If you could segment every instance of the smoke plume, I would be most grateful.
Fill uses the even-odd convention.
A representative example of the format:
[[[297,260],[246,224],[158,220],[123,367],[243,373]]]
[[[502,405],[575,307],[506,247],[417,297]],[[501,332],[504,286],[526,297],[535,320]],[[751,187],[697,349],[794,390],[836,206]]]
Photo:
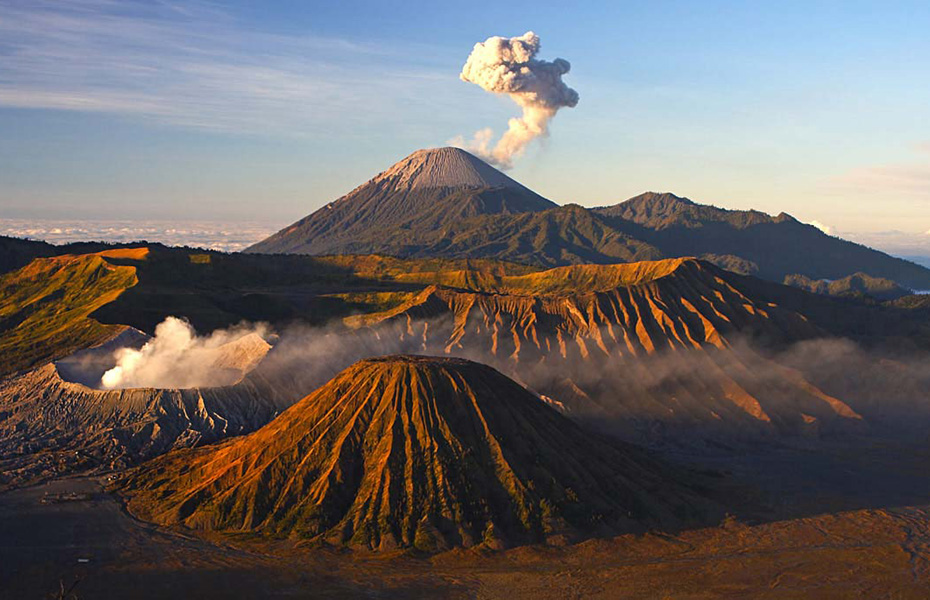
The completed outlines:
[[[168,317],[156,327],[154,337],[139,349],[128,347],[120,348],[112,354],[117,364],[105,372],[101,379],[101,388],[108,389],[142,387],[171,388],[211,387],[234,384],[264,357],[271,346],[264,340],[266,333],[264,326],[244,326],[215,331],[208,336],[198,336],[188,321],[173,317]]]
[[[475,45],[459,76],[464,81],[477,84],[487,91],[500,94],[506,94],[523,109],[522,117],[510,119],[508,129],[492,148],[493,131],[489,129],[478,130],[470,143],[460,139],[456,141],[488,162],[505,169],[512,167],[513,160],[521,155],[531,140],[547,134],[549,122],[560,108],[576,106],[580,95],[562,81],[562,76],[570,71],[570,63],[560,57],[551,62],[535,58],[540,48],[540,37],[531,31],[522,36],[510,38],[495,36]]]
[[[815,416],[823,433],[858,431],[859,421],[832,407],[819,392],[838,399],[863,418],[873,432],[894,431],[896,436],[924,435],[930,418],[930,361],[924,352],[893,353],[884,349],[866,349],[846,339],[812,339],[779,349],[768,349],[747,338],[733,337],[727,348],[680,348],[639,356],[620,354],[615,349],[561,350],[554,337],[515,348],[478,328],[464,338],[458,337],[455,319],[447,314],[430,318],[388,320],[371,327],[350,329],[338,322],[321,328],[292,325],[280,333],[273,349],[263,340],[270,337],[262,326],[244,325],[198,337],[188,322],[170,316],[155,329],[155,336],[139,349],[124,347],[111,354],[100,386],[108,389],[136,387],[173,388],[207,387],[234,384],[248,372],[286,405],[306,395],[359,359],[396,353],[458,356],[491,365],[530,389],[577,420],[632,442],[660,444],[720,435],[727,438],[754,439],[778,427],[793,435],[801,431],[803,414]],[[772,426],[749,414],[754,402],[774,419]],[[605,330],[597,339],[611,338]]]

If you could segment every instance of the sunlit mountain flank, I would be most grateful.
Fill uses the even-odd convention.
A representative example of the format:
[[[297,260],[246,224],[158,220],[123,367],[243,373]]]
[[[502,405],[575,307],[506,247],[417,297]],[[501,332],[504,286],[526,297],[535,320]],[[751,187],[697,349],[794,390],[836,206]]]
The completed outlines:
[[[0,2],[0,591],[0,598],[79,600],[98,598],[607,598],[930,598],[930,212],[927,61],[930,8],[919,3],[699,4],[370,3],[82,2]]]

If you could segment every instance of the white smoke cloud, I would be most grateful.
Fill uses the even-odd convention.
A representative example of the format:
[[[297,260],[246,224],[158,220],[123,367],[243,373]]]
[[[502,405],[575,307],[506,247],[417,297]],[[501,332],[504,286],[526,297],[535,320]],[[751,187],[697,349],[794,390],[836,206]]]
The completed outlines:
[[[234,384],[264,357],[271,345],[264,341],[267,333],[264,326],[245,326],[215,331],[208,336],[197,336],[195,330],[187,321],[174,317],[168,317],[156,327],[154,336],[140,349],[127,347],[116,350],[113,355],[116,365],[104,373],[101,379],[101,388],[108,389],[143,387],[174,388],[210,387]]]
[[[514,159],[519,157],[533,139],[548,133],[548,124],[560,108],[577,106],[579,94],[563,82],[561,77],[570,71],[570,62],[557,57],[553,62],[535,59],[540,47],[540,37],[531,31],[519,37],[507,38],[495,36],[475,45],[459,76],[464,81],[477,84],[487,91],[507,95],[523,109],[522,117],[509,119],[508,129],[492,148],[493,131],[487,128],[477,131],[470,143],[461,138],[452,141],[479,155],[485,161],[505,169],[512,167]]]
[[[813,220],[808,223],[825,233],[829,235],[833,235],[834,231],[832,227],[821,222],[817,220]]]

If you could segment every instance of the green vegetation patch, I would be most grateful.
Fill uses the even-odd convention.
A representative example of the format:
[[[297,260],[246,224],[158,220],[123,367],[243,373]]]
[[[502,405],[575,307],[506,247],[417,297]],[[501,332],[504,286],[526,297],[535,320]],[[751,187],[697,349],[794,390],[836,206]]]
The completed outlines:
[[[88,317],[92,312],[115,299],[125,290],[137,283],[135,267],[112,265],[100,254],[75,255],[36,259],[27,266],[0,277],[0,356],[4,357],[0,365],[0,376],[30,368],[47,361],[63,357],[79,349],[101,342],[119,331],[120,326],[104,325]]]
[[[204,253],[200,253],[198,254],[190,254],[189,259],[191,264],[211,264],[211,255]]]

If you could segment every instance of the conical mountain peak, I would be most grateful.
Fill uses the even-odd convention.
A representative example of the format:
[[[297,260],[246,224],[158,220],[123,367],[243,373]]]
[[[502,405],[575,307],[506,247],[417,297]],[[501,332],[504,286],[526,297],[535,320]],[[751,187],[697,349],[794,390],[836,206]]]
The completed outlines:
[[[125,484],[134,511],[150,520],[210,529],[258,532],[382,550],[410,546],[429,551],[476,545],[507,546],[550,539],[633,531],[713,514],[717,507],[688,487],[689,474],[650,458],[636,448],[590,435],[521,386],[490,367],[462,359],[390,356],[357,362],[257,432],[221,445],[165,456],[135,472]]]
[[[535,193],[466,151],[456,148],[446,147],[415,152],[340,198],[249,248],[248,252],[271,253],[334,254],[345,253],[396,253],[397,244],[409,244],[419,236],[432,240],[446,228],[467,219],[488,215],[502,215],[542,211],[557,207],[554,203]]]
[[[455,147],[443,147],[439,148],[418,150],[397,163],[374,179],[375,182],[390,182],[396,187],[402,187],[411,189],[468,187],[473,188],[505,188],[525,190],[525,187],[488,164],[466,151]]]

